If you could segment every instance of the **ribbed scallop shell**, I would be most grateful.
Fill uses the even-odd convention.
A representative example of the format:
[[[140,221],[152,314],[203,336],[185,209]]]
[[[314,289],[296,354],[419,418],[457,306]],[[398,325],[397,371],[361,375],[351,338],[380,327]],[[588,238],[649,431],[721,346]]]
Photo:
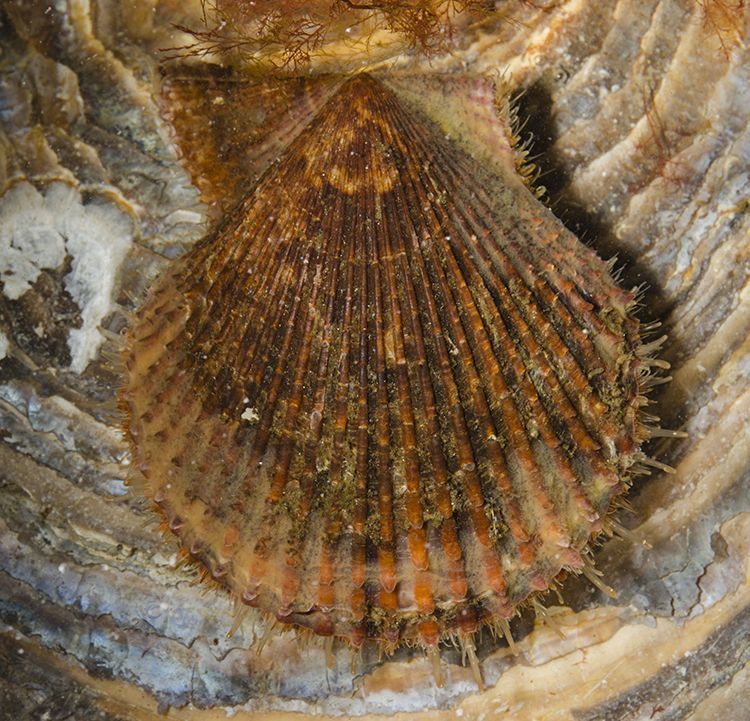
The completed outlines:
[[[475,161],[379,81],[360,75],[344,82],[220,227],[160,280],[131,330],[126,395],[135,454],[148,490],[187,549],[244,602],[320,634],[346,636],[357,646],[369,637],[391,645],[418,640],[431,646],[443,635],[472,633],[479,624],[509,618],[529,595],[548,588],[562,569],[581,569],[582,553],[627,482],[629,468],[638,456],[639,325],[627,312],[633,296],[615,286],[603,261],[571,235],[500,162],[494,169]]]

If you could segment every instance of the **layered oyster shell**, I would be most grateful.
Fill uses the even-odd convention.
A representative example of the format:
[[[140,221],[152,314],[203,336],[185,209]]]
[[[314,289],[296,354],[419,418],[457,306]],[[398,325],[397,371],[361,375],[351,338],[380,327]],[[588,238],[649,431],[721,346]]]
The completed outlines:
[[[639,420],[639,379],[647,373],[636,320],[627,312],[634,296],[615,286],[606,264],[568,232],[533,195],[517,174],[510,126],[504,125],[505,153],[482,164],[377,78],[363,76],[295,85],[282,99],[275,127],[296,126],[292,142],[212,234],[161,278],[130,332],[125,397],[134,452],[151,496],[185,547],[242,601],[271,613],[283,622],[349,638],[356,647],[369,638],[393,647],[404,641],[433,645],[450,633],[470,637],[480,624],[503,622],[534,592],[546,590],[563,569],[582,570],[588,541],[601,530],[614,498],[626,488],[644,431]],[[236,103],[229,85],[223,103]]]

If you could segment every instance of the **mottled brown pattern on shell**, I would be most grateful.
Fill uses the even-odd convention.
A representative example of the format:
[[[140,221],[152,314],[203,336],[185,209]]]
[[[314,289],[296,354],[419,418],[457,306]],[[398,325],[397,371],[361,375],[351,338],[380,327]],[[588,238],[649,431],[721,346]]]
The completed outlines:
[[[376,80],[363,75],[345,82],[219,230],[173,268],[155,289],[132,330],[127,395],[135,452],[149,490],[186,548],[245,602],[320,634],[346,636],[357,646],[369,637],[391,645],[419,639],[429,646],[448,633],[471,634],[480,624],[510,617],[529,595],[547,588],[562,569],[581,569],[581,554],[625,484],[638,451],[638,324],[626,312],[633,297],[614,286],[605,264],[568,233],[517,179],[480,166]]]
[[[216,217],[231,210],[258,181],[267,168],[306,125],[340,84],[340,79],[323,77],[313,79],[272,76],[260,79],[242,76],[214,66],[195,65],[190,67],[170,66],[163,71],[161,88],[163,113],[173,126],[186,167],[201,169],[192,177],[202,193],[203,200],[211,206]]]

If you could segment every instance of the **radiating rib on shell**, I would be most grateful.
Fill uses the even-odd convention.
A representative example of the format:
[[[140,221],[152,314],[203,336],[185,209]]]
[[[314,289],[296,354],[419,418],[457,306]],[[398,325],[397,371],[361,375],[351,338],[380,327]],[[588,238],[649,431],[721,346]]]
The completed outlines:
[[[134,448],[149,490],[187,549],[244,601],[318,633],[347,636],[356,646],[369,637],[390,645],[418,639],[429,646],[448,633],[470,633],[481,623],[508,617],[534,592],[546,589],[563,568],[582,568],[581,552],[624,486],[638,450],[638,324],[625,312],[633,296],[615,287],[602,261],[570,235],[517,179],[473,161],[375,79],[363,75],[346,81],[220,228],[160,281],[132,329],[126,393]]]

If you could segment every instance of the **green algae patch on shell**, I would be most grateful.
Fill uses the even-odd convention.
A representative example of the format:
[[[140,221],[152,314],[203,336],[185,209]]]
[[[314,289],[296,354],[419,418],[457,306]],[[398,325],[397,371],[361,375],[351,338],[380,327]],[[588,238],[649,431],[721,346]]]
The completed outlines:
[[[604,262],[571,235],[535,197],[516,174],[508,127],[495,163],[480,159],[378,78],[362,75],[330,79],[293,88],[292,96],[304,98],[304,110],[288,102],[285,148],[248,171],[246,185],[234,179],[230,188],[242,198],[198,247],[178,261],[157,283],[130,330],[124,398],[136,464],[146,480],[146,489],[187,551],[238,598],[288,624],[349,639],[355,647],[372,638],[390,648],[409,642],[434,647],[442,637],[471,635],[480,625],[503,623],[566,570],[581,571],[589,543],[602,529],[614,501],[627,487],[645,430],[639,419],[640,381],[645,373],[637,320],[628,313],[634,295],[617,288]],[[185,144],[187,159],[203,164],[198,137]],[[173,83],[170,92],[187,101],[186,87]],[[174,114],[178,137],[186,111]]]

